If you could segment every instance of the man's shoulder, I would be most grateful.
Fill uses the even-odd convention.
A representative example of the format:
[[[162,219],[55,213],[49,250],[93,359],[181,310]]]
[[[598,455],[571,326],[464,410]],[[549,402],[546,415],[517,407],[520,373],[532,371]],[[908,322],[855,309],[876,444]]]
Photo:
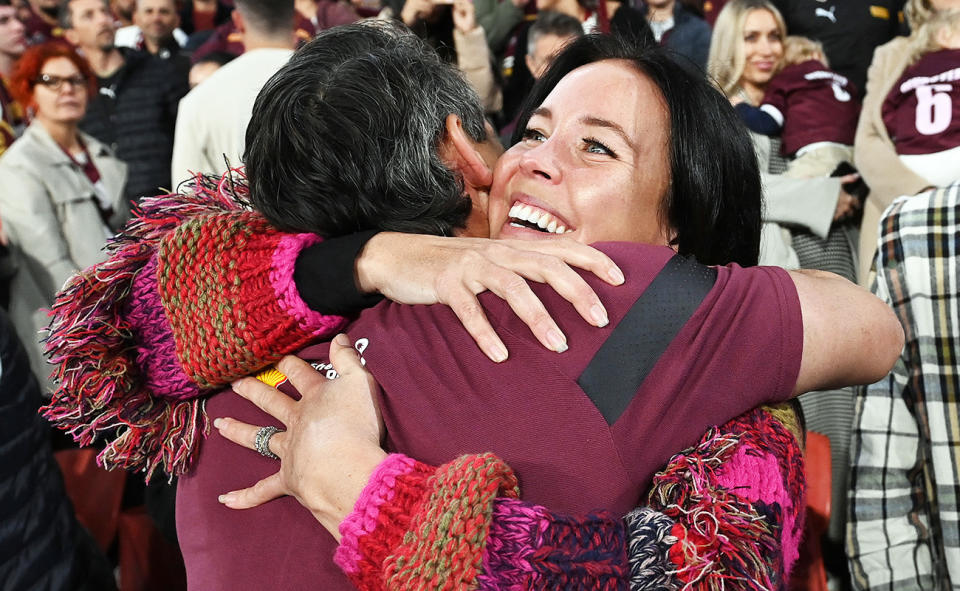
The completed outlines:
[[[959,230],[960,216],[960,180],[950,185],[916,195],[907,195],[897,198],[887,209],[882,216],[881,225],[884,235],[895,233],[901,234],[904,228],[924,228],[949,226]]]

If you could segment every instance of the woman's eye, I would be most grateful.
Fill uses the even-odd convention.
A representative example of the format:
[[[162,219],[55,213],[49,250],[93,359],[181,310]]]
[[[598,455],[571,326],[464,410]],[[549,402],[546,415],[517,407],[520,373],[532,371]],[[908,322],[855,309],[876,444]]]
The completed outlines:
[[[529,128],[523,132],[522,139],[526,141],[529,140],[529,141],[540,142],[545,141],[546,138],[544,134],[538,130]]]
[[[601,142],[597,140],[589,138],[585,138],[586,151],[590,153],[606,155],[611,157],[616,158],[616,153]]]
[[[757,34],[755,33],[751,33],[747,35],[746,34],[745,41],[748,42],[753,42],[757,41]]]

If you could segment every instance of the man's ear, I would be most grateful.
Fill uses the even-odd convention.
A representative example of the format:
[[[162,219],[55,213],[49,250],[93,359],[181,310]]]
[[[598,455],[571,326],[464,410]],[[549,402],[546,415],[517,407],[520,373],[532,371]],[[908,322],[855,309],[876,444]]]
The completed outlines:
[[[73,28],[63,30],[63,37],[69,44],[75,48],[78,47],[79,38],[76,32]]]
[[[449,114],[445,121],[446,136],[440,148],[440,155],[450,168],[459,171],[463,178],[465,183],[474,187],[489,187],[492,183],[493,174],[491,169],[477,149],[477,142],[464,130],[462,120],[456,114]]]
[[[245,24],[240,10],[234,9],[231,13],[231,18],[235,27],[236,31],[242,34],[245,32]]]

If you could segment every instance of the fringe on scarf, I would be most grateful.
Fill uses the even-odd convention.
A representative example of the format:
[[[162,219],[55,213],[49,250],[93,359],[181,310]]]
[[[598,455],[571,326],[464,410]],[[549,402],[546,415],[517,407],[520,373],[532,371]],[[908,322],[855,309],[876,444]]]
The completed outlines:
[[[753,504],[738,496],[737,492],[715,484],[724,463],[735,454],[743,437],[750,438],[748,433],[734,433],[714,427],[705,434],[697,447],[672,457],[667,469],[656,476],[649,497],[650,505],[676,521],[670,533],[679,541],[670,548],[670,560],[678,569],[672,573],[680,582],[683,589],[721,590],[729,588],[767,590],[779,589],[782,583],[770,574],[783,571],[770,565],[783,560],[779,552],[779,528],[770,525],[765,515],[780,524],[782,508],[777,505]],[[773,428],[780,436],[793,437],[781,426],[777,431],[776,421],[762,410],[753,410],[747,427],[768,432]]]
[[[108,259],[73,276],[55,299],[45,346],[48,361],[56,366],[53,376],[58,385],[50,404],[41,409],[43,415],[57,427],[69,433],[79,445],[90,445],[102,437],[109,441],[98,457],[98,462],[107,469],[119,468],[145,472],[148,481],[158,468],[172,476],[185,472],[198,442],[198,433],[208,433],[209,426],[203,398],[175,401],[158,397],[145,386],[136,361],[136,336],[123,312],[136,276],[153,257],[162,238],[181,223],[194,217],[247,209],[247,185],[242,170],[230,170],[218,180],[198,174],[183,193],[144,198],[122,231],[107,243]]]

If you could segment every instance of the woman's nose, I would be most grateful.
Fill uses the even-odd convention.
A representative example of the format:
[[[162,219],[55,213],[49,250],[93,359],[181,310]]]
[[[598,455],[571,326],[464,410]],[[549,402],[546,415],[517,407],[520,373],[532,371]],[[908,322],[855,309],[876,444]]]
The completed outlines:
[[[554,145],[548,140],[527,151],[522,155],[520,164],[522,169],[528,174],[550,181],[557,182],[560,177],[560,167],[557,162]]]

